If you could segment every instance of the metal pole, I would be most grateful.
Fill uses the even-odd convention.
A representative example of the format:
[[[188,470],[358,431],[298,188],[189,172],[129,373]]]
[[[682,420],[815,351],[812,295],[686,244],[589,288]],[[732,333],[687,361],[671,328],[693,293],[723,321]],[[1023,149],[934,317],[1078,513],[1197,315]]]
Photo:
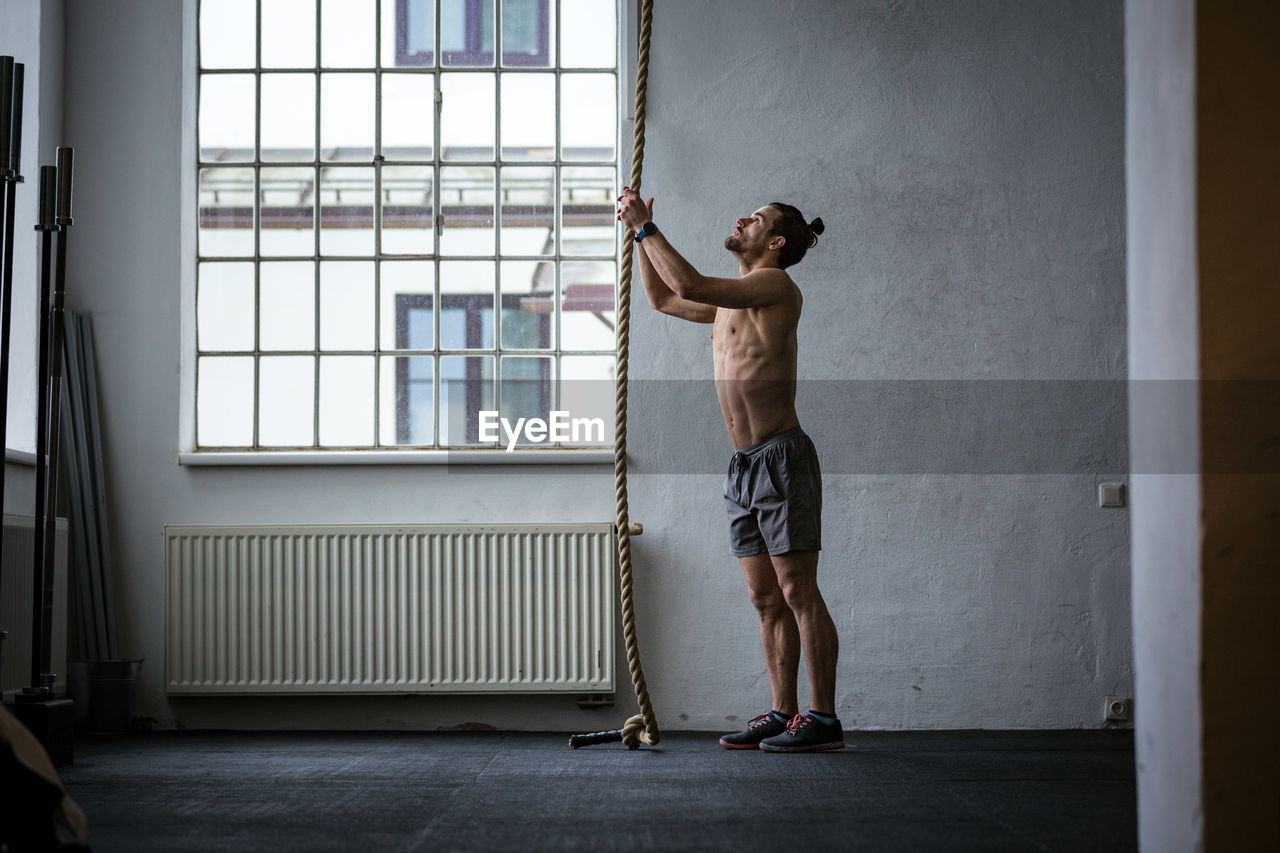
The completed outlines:
[[[2,305],[0,360],[0,448],[6,447],[7,423],[7,396],[9,365],[9,340],[12,291],[11,286],[12,229],[6,226],[11,220],[10,213],[14,199],[10,190],[16,170],[12,169],[13,97],[15,69],[13,56],[1,56],[0,61],[0,178],[4,191],[0,203],[0,240],[4,240],[0,252],[0,269],[4,269],[0,301]],[[4,482],[4,470],[0,467],[0,514],[3,508]]]
[[[50,315],[51,334],[50,369],[48,517],[44,532],[45,538],[43,576],[44,584],[40,598],[43,604],[43,617],[41,621],[39,687],[52,693],[55,677],[52,668],[52,633],[54,586],[54,553],[60,454],[60,423],[63,352],[63,306],[66,283],[66,257],[69,228],[73,223],[71,213],[73,148],[60,146],[57,150],[57,208],[55,220],[58,230],[53,299]]]
[[[4,187],[0,202],[0,309],[0,456],[7,447],[7,404],[10,366],[9,361],[12,297],[14,218],[16,211],[16,185],[21,182],[21,137],[24,66],[11,56],[0,57],[0,181]],[[3,514],[5,487],[5,460],[0,457],[0,518]],[[0,655],[8,632],[0,629]],[[3,575],[3,563],[0,557],[0,583]],[[3,526],[0,522],[0,541],[3,536]]]
[[[14,62],[13,56],[0,57],[0,180],[4,185],[4,196],[0,206],[0,232],[3,236],[3,248],[0,252],[0,362],[0,450],[7,448],[7,400],[8,394],[13,265],[14,223],[16,203],[16,184],[22,182],[20,161],[24,65]],[[5,476],[0,465],[0,515],[3,511]]]
[[[57,230],[55,219],[57,172],[55,166],[41,166],[40,173],[39,215],[35,229],[41,233],[41,284],[38,311],[38,386],[34,525],[35,529],[34,543],[32,616],[31,685],[25,692],[41,692],[40,675],[43,671],[40,638],[44,635],[43,622],[46,615],[41,593],[45,584],[45,531],[49,521],[48,478],[47,460],[49,451],[48,435],[50,348],[49,343],[53,232]]]

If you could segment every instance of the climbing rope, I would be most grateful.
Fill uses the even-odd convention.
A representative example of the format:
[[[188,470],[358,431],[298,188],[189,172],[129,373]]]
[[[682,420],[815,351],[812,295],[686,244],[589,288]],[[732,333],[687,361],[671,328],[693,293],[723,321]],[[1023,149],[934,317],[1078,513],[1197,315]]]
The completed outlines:
[[[658,744],[660,734],[641,665],[634,613],[626,457],[630,299],[634,245],[633,235],[629,228],[624,238],[618,300],[614,472],[615,479],[616,519],[621,607],[624,639],[630,676],[641,713],[628,718],[621,730],[573,736],[570,743],[574,747],[620,739],[631,749],[636,749],[641,743]],[[645,139],[645,116],[652,16],[652,0],[642,0],[635,93],[634,136],[629,187],[640,193]]]

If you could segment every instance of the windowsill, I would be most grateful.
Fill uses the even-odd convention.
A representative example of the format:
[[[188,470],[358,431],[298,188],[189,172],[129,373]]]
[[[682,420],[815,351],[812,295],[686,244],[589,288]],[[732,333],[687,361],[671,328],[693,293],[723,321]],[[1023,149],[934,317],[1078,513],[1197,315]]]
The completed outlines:
[[[508,451],[502,450],[319,451],[261,452],[180,452],[178,459],[180,465],[192,467],[326,466],[339,465],[554,465],[567,464],[612,465],[615,451],[605,448],[595,449],[540,450],[534,449]]]
[[[32,467],[36,466],[36,454],[28,452],[7,448],[6,447],[4,455],[5,462]]]

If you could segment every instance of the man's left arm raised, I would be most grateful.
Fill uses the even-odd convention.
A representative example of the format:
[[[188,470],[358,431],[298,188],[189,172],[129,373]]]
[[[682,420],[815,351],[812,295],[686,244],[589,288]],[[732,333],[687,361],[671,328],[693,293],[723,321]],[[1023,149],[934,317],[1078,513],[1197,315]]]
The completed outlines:
[[[644,248],[648,259],[664,283],[683,300],[732,309],[765,306],[793,298],[796,292],[790,277],[782,269],[770,268],[755,270],[739,278],[720,278],[702,275],[672,246],[660,230],[644,237]],[[649,208],[634,190],[624,186],[617,219],[634,231],[638,231],[648,218]]]
[[[740,278],[722,278],[703,275],[685,260],[660,231],[645,237],[644,246],[649,259],[662,278],[675,293],[686,300],[730,309],[759,307],[784,301],[794,294],[794,285],[789,275],[780,269],[770,268],[755,270]]]

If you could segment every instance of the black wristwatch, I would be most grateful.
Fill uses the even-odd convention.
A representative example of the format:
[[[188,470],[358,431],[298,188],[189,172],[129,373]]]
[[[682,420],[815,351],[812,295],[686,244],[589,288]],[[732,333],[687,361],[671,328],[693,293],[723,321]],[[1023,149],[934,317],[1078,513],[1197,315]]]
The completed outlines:
[[[658,230],[656,226],[652,221],[648,221],[641,226],[634,239],[636,243],[640,243],[645,237],[657,233]]]

